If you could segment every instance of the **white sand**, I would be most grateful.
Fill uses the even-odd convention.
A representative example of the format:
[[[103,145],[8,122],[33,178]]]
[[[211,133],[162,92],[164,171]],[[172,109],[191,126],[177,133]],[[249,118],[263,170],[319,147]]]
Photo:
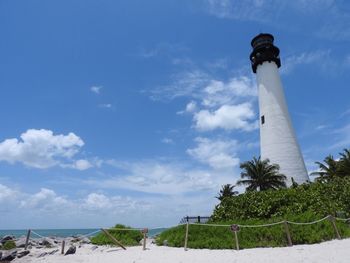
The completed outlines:
[[[46,256],[42,258],[37,258],[38,253],[43,253],[43,249],[37,250],[33,249],[30,256],[28,255],[21,259],[17,259],[11,262],[34,262],[57,263],[61,262],[76,263],[174,263],[195,263],[199,262],[212,263],[259,262],[268,262],[297,263],[295,262],[319,263],[330,262],[335,263],[350,262],[350,239],[343,240],[335,240],[319,244],[309,245],[299,245],[291,247],[281,248],[262,248],[239,250],[241,251],[226,250],[189,249],[187,252],[182,248],[158,247],[152,244],[148,244],[148,249],[144,252],[141,247],[130,247],[125,251],[119,248],[101,246],[92,252],[92,245],[84,245],[80,248],[77,248],[76,254],[64,256],[57,253],[53,255]],[[48,249],[45,251],[52,251],[52,249]]]

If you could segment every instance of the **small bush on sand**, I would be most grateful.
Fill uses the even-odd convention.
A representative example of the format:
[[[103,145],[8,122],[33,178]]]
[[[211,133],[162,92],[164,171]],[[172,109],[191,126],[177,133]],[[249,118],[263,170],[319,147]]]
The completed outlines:
[[[16,248],[16,244],[13,240],[10,240],[6,241],[2,247],[3,250],[10,250]]]
[[[141,240],[142,240],[143,236],[140,231],[122,230],[116,230],[110,229],[112,230],[108,230],[109,233],[124,245],[127,246],[135,246],[139,245]],[[91,238],[91,242],[94,244],[99,245],[115,245],[115,243],[104,233],[102,232]],[[131,229],[131,228],[120,224],[116,224],[114,228],[123,229]]]

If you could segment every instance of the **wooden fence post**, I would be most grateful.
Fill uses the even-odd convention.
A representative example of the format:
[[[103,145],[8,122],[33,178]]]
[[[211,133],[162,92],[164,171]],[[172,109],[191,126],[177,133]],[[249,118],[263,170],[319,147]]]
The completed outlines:
[[[292,241],[288,225],[288,222],[286,221],[284,221],[284,225],[285,231],[287,236],[288,246],[292,246],[292,244],[293,246]]]
[[[142,230],[143,236],[143,250],[146,250],[146,242],[148,230],[147,228],[146,228]]]
[[[65,240],[62,240],[61,250],[61,254],[64,254],[65,250],[64,252],[65,248]]]
[[[25,244],[25,250],[27,250],[28,245],[31,232],[31,229],[29,229],[27,233]]]
[[[233,245],[233,248],[236,244],[236,250],[239,250],[239,241],[237,232],[240,231],[240,226],[238,224],[234,224],[230,226],[230,231],[233,233],[235,241],[235,245]]]
[[[189,222],[187,222],[186,227],[185,237],[185,241],[184,250],[187,251],[188,239],[189,226]]]
[[[328,219],[329,219],[331,223],[335,233],[337,239],[341,239],[341,237],[337,227],[335,221],[334,217],[331,215],[329,215]]]
[[[238,236],[237,232],[239,231],[234,231],[235,240],[236,246],[236,250],[239,250],[239,243]]]
[[[114,237],[106,230],[105,229],[101,229],[114,243],[121,247],[122,247],[125,251],[126,249],[122,243],[120,242]]]

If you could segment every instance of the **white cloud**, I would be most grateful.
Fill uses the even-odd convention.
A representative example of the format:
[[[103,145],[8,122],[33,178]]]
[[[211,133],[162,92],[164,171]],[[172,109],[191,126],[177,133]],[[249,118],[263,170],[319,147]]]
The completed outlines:
[[[266,15],[266,10],[263,9],[264,3],[266,1],[250,0],[245,1],[227,0],[208,0],[204,2],[206,2],[207,6],[207,11],[211,14],[216,16],[220,18],[226,18],[242,20],[256,20],[261,22],[266,20],[268,16],[263,16]]]
[[[163,99],[174,99],[180,97],[188,97],[192,99],[186,106],[185,110],[176,113],[180,114],[188,113],[193,114],[194,127],[200,131],[208,131],[217,129],[234,130],[250,131],[257,128],[257,122],[253,120],[256,117],[253,108],[252,103],[257,97],[257,89],[255,83],[251,78],[244,75],[233,77],[226,81],[218,80],[201,70],[196,69],[185,73],[175,75],[173,83],[168,86],[153,91],[152,98]]]
[[[333,65],[332,59],[330,57],[330,50],[315,50],[317,51],[308,52],[304,52],[298,55],[295,55],[287,57],[283,63],[283,65],[281,68],[281,73],[283,74],[287,74],[293,71],[296,67],[300,65],[311,64],[321,65],[325,71],[326,70],[330,71],[329,70]]]
[[[172,83],[169,85],[156,88],[151,91],[151,98],[155,100],[174,99],[180,97],[198,97],[198,92],[209,82],[211,78],[208,74],[201,70],[196,69],[194,70],[188,71],[176,74],[172,76]]]
[[[329,126],[327,125],[319,124],[321,125],[316,126],[316,128],[314,129],[319,130],[323,130]]]
[[[219,128],[227,130],[237,130],[250,131],[258,128],[255,114],[252,108],[251,103],[242,103],[244,104],[232,105],[223,105],[218,109],[213,111],[207,110],[202,110],[194,114],[195,128],[201,131],[209,131],[214,130]]]
[[[197,105],[195,101],[193,101],[189,102],[186,106],[186,107],[185,111],[191,113],[193,112],[197,109]]]
[[[197,107],[197,103],[194,101],[190,101],[186,106],[185,110],[179,111],[178,110],[177,114],[180,115],[187,113],[192,113],[196,111]]]
[[[244,76],[232,78],[227,82],[216,80],[211,80],[208,84],[204,89],[202,100],[202,104],[207,107],[214,107],[237,102],[239,99],[246,98],[257,97],[257,90],[255,85],[251,78]]]
[[[151,224],[154,218],[152,218],[153,212],[150,212],[149,216],[145,215],[144,212],[154,208],[153,204],[143,198],[132,198],[127,196],[113,195],[109,195],[102,193],[91,192],[79,198],[75,198],[64,196],[57,194],[54,190],[46,188],[42,188],[37,192],[33,193],[25,192],[19,192],[7,186],[0,184],[0,197],[1,211],[0,224],[9,228],[38,227],[54,228],[61,227],[59,228],[100,227],[111,226],[119,222],[127,224],[143,224],[145,219],[151,219],[147,221]],[[142,222],[139,218],[143,218]]]
[[[320,38],[332,40],[349,40],[350,36],[350,17],[346,1],[326,0],[296,0],[292,1],[270,0],[205,0],[204,3],[204,8],[206,12],[221,19],[230,19],[242,21],[253,21],[279,29],[279,31],[294,32],[298,29],[311,34]],[[292,25],[289,21],[293,21]]]
[[[237,141],[233,140],[213,140],[206,138],[198,137],[194,140],[197,142],[197,147],[192,149],[188,149],[187,152],[190,156],[199,161],[205,163],[209,165],[215,169],[232,168],[239,164],[239,158],[236,157],[236,153],[238,146]]]
[[[137,227],[162,227],[177,224],[183,216],[187,214],[192,215],[209,215],[216,202],[215,195],[218,189],[212,189],[212,193],[197,193],[199,194],[190,198],[185,195],[162,195],[158,196],[150,195],[144,195],[137,197],[122,196],[93,191],[77,198],[63,196],[50,189],[44,188],[35,193],[22,192],[20,195],[14,190],[6,186],[0,184],[0,192],[4,198],[0,199],[2,216],[0,218],[0,224],[9,228],[22,228],[26,227],[35,228],[91,228],[110,227],[117,223],[121,223]],[[5,196],[1,190],[5,189],[8,194]],[[4,207],[8,204],[12,204],[8,207]],[[15,191],[17,193],[15,198],[14,196]]]
[[[105,103],[107,104],[99,104],[100,109],[101,108],[105,108],[109,109],[113,107],[113,105],[109,103]]]
[[[205,191],[217,188],[220,183],[223,176],[219,177],[210,171],[203,169],[192,168],[183,163],[170,161],[168,162],[149,161],[131,162],[118,162],[111,160],[105,162],[107,163],[125,171],[125,172],[111,178],[95,180],[87,180],[86,183],[103,188],[109,188],[126,189],[148,193],[169,194],[178,194]]]
[[[93,93],[98,94],[100,94],[100,92],[103,87],[104,86],[93,86],[91,87],[90,88],[90,89]]]
[[[86,170],[94,166],[87,160],[81,159],[79,161],[78,159],[75,163],[74,167],[79,170]]]
[[[45,188],[41,188],[41,189],[38,193],[28,196],[23,200],[21,202],[21,207],[24,207],[30,209],[51,210],[63,209],[70,205],[70,204],[66,198],[59,196],[52,190]]]
[[[255,83],[252,78],[245,75],[241,75],[231,78],[227,81],[219,80],[202,70],[196,69],[177,74],[172,77],[172,82],[170,85],[152,90],[151,98],[156,99],[173,99],[181,97],[188,97],[193,99],[187,104],[186,109],[187,112],[193,112],[197,106],[196,100],[200,101],[202,105],[212,107],[224,104],[233,103],[244,99],[255,98],[257,95],[257,91]]]
[[[281,21],[281,14],[290,15],[286,12],[295,12],[301,15],[307,15],[312,16],[329,10],[334,4],[334,0],[307,0],[309,1],[301,0],[288,1],[272,0],[247,0],[243,1],[235,0],[205,0],[207,11],[211,14],[221,18],[233,19],[245,21],[256,21],[264,23],[271,23],[275,21],[279,18]]]
[[[164,138],[160,141],[163,143],[168,144],[172,144],[175,142],[170,138]]]
[[[139,202],[129,197],[115,196],[108,196],[104,194],[98,193],[90,193],[83,201],[81,208],[89,210],[92,211],[105,211],[105,212],[111,209],[116,211],[118,215],[119,214],[124,213],[128,210],[140,209],[141,207],[141,202]]]
[[[115,196],[108,196],[104,194],[94,192],[90,193],[85,197],[81,199],[70,199],[66,197],[58,195],[55,191],[46,188],[42,188],[38,193],[32,194],[24,193],[20,202],[19,207],[23,207],[31,209],[38,211],[45,211],[47,212],[60,210],[61,211],[69,208],[77,212],[83,213],[91,211],[102,211],[107,212],[111,209],[117,211],[117,214],[121,214],[127,210],[132,210],[136,208],[140,208],[140,202],[129,197]]]
[[[7,203],[5,202],[11,199],[14,200],[16,198],[17,194],[17,192],[11,189],[4,185],[0,184],[0,205],[2,202]]]
[[[110,199],[106,196],[102,194],[94,193],[92,193],[88,195],[84,201],[84,202],[83,206],[89,209],[90,210],[107,209],[112,207],[112,203]]]
[[[60,134],[55,136],[52,131],[43,129],[38,130],[34,129],[30,129],[20,135],[20,139],[15,138],[7,139],[0,143],[0,161],[6,161],[12,164],[18,162],[22,163],[27,166],[41,169],[50,167],[61,164],[63,160],[69,160],[78,153],[80,149],[84,144],[83,140],[72,132],[67,135]]]

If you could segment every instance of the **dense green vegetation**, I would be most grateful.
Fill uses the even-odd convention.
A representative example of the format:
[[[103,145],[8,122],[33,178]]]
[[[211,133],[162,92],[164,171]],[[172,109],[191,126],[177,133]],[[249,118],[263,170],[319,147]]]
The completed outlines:
[[[140,245],[140,241],[142,240],[143,236],[141,232],[139,231],[127,231],[115,230],[111,229],[113,230],[108,230],[108,232],[124,245],[127,246],[135,246]],[[105,245],[109,244],[111,245],[115,245],[111,239],[102,232],[97,235],[91,238],[91,242],[94,244],[99,245]],[[120,224],[116,224],[114,228],[123,229],[131,229],[131,228]]]
[[[233,234],[228,227],[217,227],[190,225],[189,230],[188,248],[230,249],[235,248],[235,242]],[[283,224],[274,226],[258,228],[242,228],[238,233],[240,248],[268,247],[287,246],[287,238]],[[331,224],[327,219],[319,223],[312,225],[301,226],[297,225],[289,225],[289,228],[293,244],[311,244],[333,239],[335,238],[335,234]],[[156,241],[158,245],[163,245],[165,240],[169,246],[180,247],[184,247],[185,229],[185,224],[168,230],[160,234]],[[214,222],[217,224],[223,224],[227,225],[232,223],[246,225],[251,225],[264,224],[283,220],[285,218],[273,218],[275,219],[263,220],[254,219],[246,220],[239,220],[219,222]],[[308,222],[317,219],[312,213],[305,213],[298,216],[291,216],[286,218],[291,221]],[[345,222],[336,222],[337,226],[342,237],[350,237],[350,228]]]
[[[326,183],[319,182],[301,185],[293,188],[275,190],[247,192],[237,196],[224,198],[220,204],[216,206],[211,219],[211,223],[228,225],[232,224],[251,225],[272,223],[285,220],[297,222],[309,222],[314,221],[328,215],[336,215],[341,212],[342,216],[350,217],[350,178],[335,178],[331,181]],[[190,225],[188,247],[193,248],[210,248],[214,249],[229,248],[233,248],[234,242],[232,233],[228,227],[214,227]],[[280,225],[260,228],[242,228],[238,234],[241,248],[286,246],[287,242],[284,225]],[[312,225],[289,225],[291,235],[293,244],[307,244],[316,243],[335,238],[335,234],[329,219]],[[173,246],[180,247],[184,245],[185,226],[179,226],[161,233],[157,240],[157,244],[162,245],[165,239],[169,246]],[[342,237],[350,237],[350,228],[349,224],[338,220],[336,223]]]
[[[290,188],[286,188],[284,175],[280,174],[278,166],[269,164],[268,160],[261,161],[259,157],[241,164],[242,171],[239,183],[247,186],[245,193],[237,195],[233,191],[233,186],[224,184],[217,198],[222,202],[215,207],[209,224],[217,224],[228,225],[232,224],[249,225],[267,224],[286,220],[296,222],[312,222],[328,215],[350,217],[350,151],[345,149],[337,161],[331,156],[326,157],[323,163],[317,162],[320,168],[315,174],[319,176],[313,183],[309,182],[298,186],[294,181]],[[221,249],[234,247],[234,236],[228,227],[221,227],[190,225],[188,244],[188,248],[204,248]],[[287,238],[284,224],[266,227],[256,228],[242,228],[238,233],[240,248],[287,246]],[[328,219],[316,224],[308,225],[298,225],[288,224],[293,244],[310,244],[332,239],[336,237],[331,223]],[[183,225],[168,230],[160,234],[157,239],[157,245],[166,244],[170,246],[180,247],[184,246],[185,226]],[[350,237],[350,222],[335,221],[342,238]]]
[[[212,217],[212,221],[224,221],[240,219],[250,219],[255,218],[262,219],[266,219],[278,217],[285,217],[289,215],[298,215],[307,212],[313,214],[316,218],[320,218],[330,214],[334,215],[338,211],[344,212],[346,216],[350,216],[350,177],[345,178],[335,178],[329,182],[318,182],[300,185],[296,187],[285,189],[262,191],[258,192],[254,191],[245,193],[234,197],[224,199],[220,204],[215,207]]]

